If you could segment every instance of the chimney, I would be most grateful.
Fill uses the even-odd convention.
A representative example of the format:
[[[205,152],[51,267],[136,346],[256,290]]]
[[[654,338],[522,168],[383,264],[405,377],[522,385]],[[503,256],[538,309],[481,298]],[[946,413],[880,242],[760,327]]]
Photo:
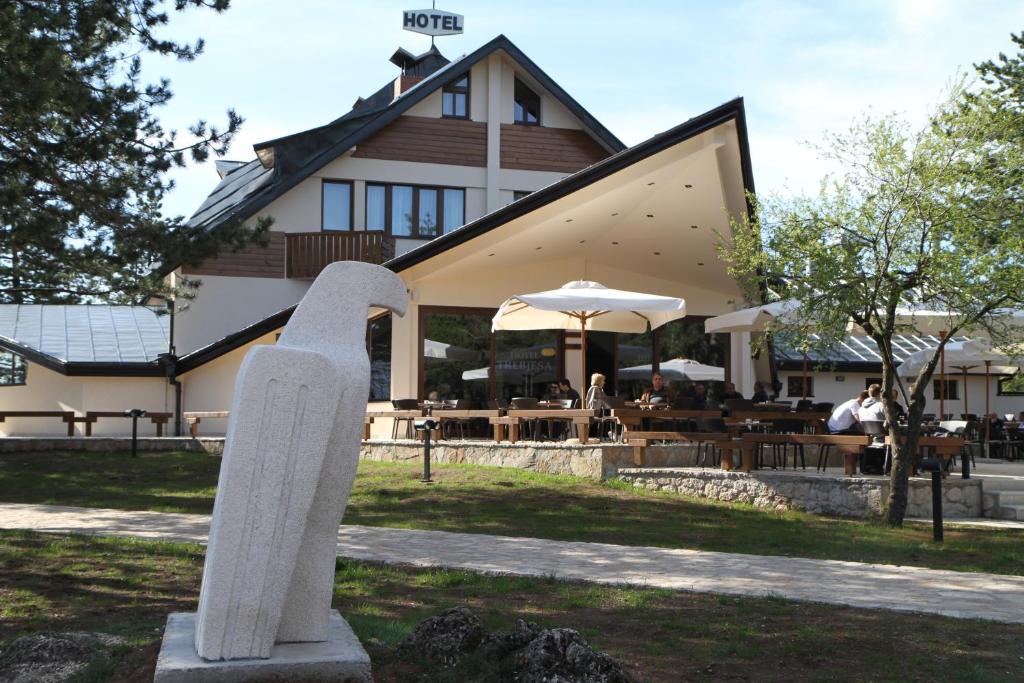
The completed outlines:
[[[394,97],[396,98],[413,86],[423,80],[426,76],[418,75],[410,75],[402,74],[394,80]]]

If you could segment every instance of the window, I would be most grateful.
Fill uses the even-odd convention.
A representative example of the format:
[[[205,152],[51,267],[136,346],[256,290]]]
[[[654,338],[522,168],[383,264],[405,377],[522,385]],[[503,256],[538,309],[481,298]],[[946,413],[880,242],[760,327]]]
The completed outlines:
[[[532,193],[532,191],[515,190],[513,193],[513,201],[517,201],[524,198]]]
[[[367,324],[367,352],[369,357],[371,370],[370,401],[390,400],[391,365],[392,321],[391,314],[389,313],[370,319]]]
[[[395,237],[432,238],[461,226],[465,221],[465,190],[456,188],[423,187],[408,185],[367,184],[366,195],[366,230],[385,230]]]
[[[959,400],[958,391],[958,381],[947,379],[946,381],[946,389],[945,400]],[[941,400],[941,380],[935,379],[937,380],[933,380],[933,400]]]
[[[469,74],[467,73],[443,88],[442,93],[442,116],[450,118],[469,118]]]
[[[794,397],[803,398],[804,395],[802,381],[805,377],[801,376],[789,376],[787,379],[787,397]],[[806,377],[807,385],[807,397],[814,397],[813,386],[813,376]]]
[[[1024,372],[1019,372],[1012,376],[998,378],[997,383],[997,395],[1002,396],[1024,396]]]
[[[347,231],[352,229],[352,186],[350,182],[336,181],[324,181],[322,185],[322,231]]]
[[[540,125],[540,97],[531,90],[518,79],[515,79],[514,88],[514,123],[522,125]]]
[[[4,386],[25,385],[27,377],[27,366],[23,357],[8,351],[0,352],[0,386]]]

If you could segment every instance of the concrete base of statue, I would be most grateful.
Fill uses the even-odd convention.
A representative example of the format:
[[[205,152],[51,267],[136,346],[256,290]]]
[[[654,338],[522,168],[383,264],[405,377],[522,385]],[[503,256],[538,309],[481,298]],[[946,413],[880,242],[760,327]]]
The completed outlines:
[[[195,645],[196,614],[192,613],[173,613],[169,615],[155,672],[154,683],[224,683],[274,681],[280,683],[291,681],[353,683],[372,683],[370,658],[353,631],[337,611],[332,610],[329,617],[327,641],[317,642],[274,644],[269,658],[207,661],[198,656]]]

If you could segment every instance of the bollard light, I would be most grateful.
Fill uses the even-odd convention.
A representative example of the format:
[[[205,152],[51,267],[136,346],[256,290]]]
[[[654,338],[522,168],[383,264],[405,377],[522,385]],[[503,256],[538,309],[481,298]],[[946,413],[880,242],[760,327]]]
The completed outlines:
[[[943,470],[941,458],[922,458],[919,463],[919,470],[923,472],[930,472],[932,483],[933,536],[934,542],[943,543],[942,487]]]
[[[438,427],[438,422],[430,417],[423,420],[418,420],[414,422],[414,430],[424,432],[423,478],[420,480],[424,483],[432,483],[430,468],[430,460],[431,438],[432,434]]]
[[[147,416],[147,410],[137,409],[138,408],[125,410],[123,414],[127,417],[132,418],[132,430],[131,453],[131,457],[133,458],[137,457],[137,428],[138,418]]]

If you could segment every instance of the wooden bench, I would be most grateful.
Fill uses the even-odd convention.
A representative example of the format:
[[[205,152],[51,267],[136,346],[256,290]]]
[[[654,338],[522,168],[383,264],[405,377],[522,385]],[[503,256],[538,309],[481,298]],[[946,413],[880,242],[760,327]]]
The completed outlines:
[[[50,418],[59,417],[66,425],[67,437],[74,437],[75,423],[77,419],[73,411],[2,411],[0,414],[0,423],[5,422],[7,418],[47,417]]]
[[[921,435],[918,440],[918,449],[929,448],[933,449],[936,455],[944,459],[948,463],[954,457],[962,453],[964,446],[967,442],[965,438],[950,436],[943,437],[937,436],[929,436]],[[917,457],[911,460],[911,475],[917,475]],[[886,443],[892,445],[892,436],[886,436]],[[968,454],[963,457],[969,457]]]
[[[574,427],[580,443],[584,444],[588,443],[590,422],[596,415],[595,410],[585,409],[510,409],[505,416],[490,417],[489,420],[494,428],[495,441],[504,441],[504,432],[507,427],[509,443],[516,443],[519,438],[523,420],[557,420],[570,421]],[[444,413],[434,413],[436,417]]]
[[[75,422],[81,422],[85,424],[85,436],[90,437],[92,436],[93,425],[97,422],[99,418],[130,418],[130,416],[124,414],[124,411],[87,411],[84,417],[75,418]],[[164,428],[173,415],[172,413],[162,412],[147,412],[147,416],[156,427],[157,437],[163,436]]]
[[[650,420],[661,421],[691,419],[722,418],[723,410],[667,409],[644,409],[626,407],[628,408],[615,408],[611,410],[611,415],[622,428],[622,435],[623,441],[627,441],[629,432],[643,424],[643,420]]]
[[[834,446],[837,452],[844,455],[844,471],[847,476],[855,476],[858,457],[871,442],[869,437],[862,435],[792,434],[750,433],[742,434],[742,441],[756,445],[773,444],[795,444],[825,446]]]
[[[700,444],[709,442],[721,450],[720,468],[727,471],[733,469],[733,455],[736,450],[741,452],[741,471],[749,471],[753,469],[753,446],[746,444],[741,439],[733,439],[728,433],[708,432],[683,432],[633,431],[628,436],[627,442],[633,448],[634,464],[638,467],[645,467],[645,450],[654,441],[664,441],[687,442]]]
[[[190,437],[194,438],[198,438],[198,426],[202,419],[228,418],[231,411],[206,411],[204,412],[186,412],[182,414],[189,426]]]

